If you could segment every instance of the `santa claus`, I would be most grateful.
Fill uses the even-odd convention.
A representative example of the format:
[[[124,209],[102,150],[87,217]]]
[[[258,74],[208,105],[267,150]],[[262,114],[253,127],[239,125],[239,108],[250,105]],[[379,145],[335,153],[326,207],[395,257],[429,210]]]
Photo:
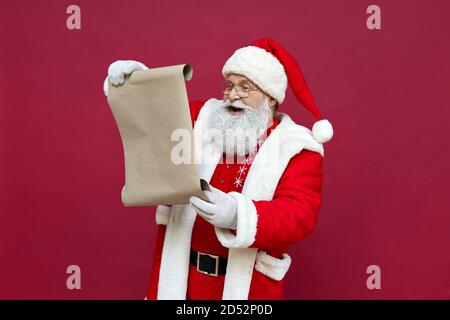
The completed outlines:
[[[148,299],[282,299],[284,278],[291,264],[291,257],[286,253],[289,246],[305,238],[314,228],[322,199],[323,174],[322,169],[324,152],[323,143],[331,139],[333,132],[332,126],[327,120],[323,120],[296,61],[284,48],[271,39],[262,39],[238,50],[226,61],[222,71],[224,77],[223,100],[189,101],[195,136],[202,137],[208,129],[215,129],[223,134],[223,139],[202,140],[203,160],[198,166],[200,176],[210,183],[211,190],[206,192],[210,202],[191,196],[189,205],[157,206],[156,217],[158,230],[148,295]],[[283,102],[288,84],[296,97],[318,120],[311,130],[294,122],[287,114],[277,111]],[[128,60],[114,62],[109,68],[104,90],[107,95],[108,77],[112,85],[119,86],[124,82],[125,76],[137,70],[148,69],[143,63]],[[253,132],[255,139],[244,133]]]

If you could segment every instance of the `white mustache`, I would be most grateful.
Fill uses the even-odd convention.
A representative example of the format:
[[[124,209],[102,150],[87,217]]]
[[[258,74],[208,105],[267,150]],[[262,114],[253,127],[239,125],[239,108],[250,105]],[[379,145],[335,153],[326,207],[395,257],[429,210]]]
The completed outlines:
[[[236,101],[232,102],[230,100],[226,100],[225,102],[224,100],[224,108],[231,106],[235,108],[241,109],[245,109],[252,110],[252,108],[246,105],[240,101]]]

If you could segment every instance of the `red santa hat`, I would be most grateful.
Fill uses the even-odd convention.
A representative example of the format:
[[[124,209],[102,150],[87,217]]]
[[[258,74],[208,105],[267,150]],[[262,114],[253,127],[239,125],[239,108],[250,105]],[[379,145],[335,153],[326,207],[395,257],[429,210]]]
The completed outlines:
[[[321,115],[304,78],[301,68],[294,58],[279,44],[270,38],[265,38],[254,42],[249,46],[238,49],[226,62],[222,69],[222,73],[225,77],[231,73],[239,74],[248,78],[280,104],[284,101],[286,89],[288,84],[291,88],[296,98],[305,107],[319,120],[313,125],[312,132],[314,138],[320,143],[324,143],[330,140],[333,135],[333,129],[331,123],[325,119],[321,119]]]

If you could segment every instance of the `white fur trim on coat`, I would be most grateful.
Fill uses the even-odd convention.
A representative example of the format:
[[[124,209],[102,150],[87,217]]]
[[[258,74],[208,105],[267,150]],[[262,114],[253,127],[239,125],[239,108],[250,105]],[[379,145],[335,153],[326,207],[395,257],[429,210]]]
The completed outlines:
[[[261,48],[253,46],[248,46],[239,49],[227,60],[222,69],[222,73],[225,77],[231,73],[239,74],[245,76],[253,82],[265,92],[276,100],[277,100],[280,105],[284,100],[288,82],[286,73],[284,67],[277,58],[265,50]]]
[[[260,250],[257,255],[256,260],[255,268],[256,270],[274,280],[279,281],[283,279],[289,268],[291,263],[291,257],[287,254],[282,254],[282,260],[269,255],[266,251]]]
[[[215,227],[215,231],[218,239],[225,248],[247,248],[251,246],[255,240],[257,221],[257,215],[256,208],[252,200],[238,192],[227,193],[235,199],[237,206],[237,223],[236,236],[228,229]]]
[[[170,212],[165,234],[164,241],[159,278],[157,297],[158,300],[182,300],[186,299],[187,285],[190,261],[190,255],[192,231],[196,215],[195,211],[187,205],[172,205]]]
[[[169,215],[171,207],[170,206],[162,205],[158,205],[156,211],[156,223],[159,225],[167,225],[169,219]]]
[[[247,300],[249,292],[258,248],[230,248],[228,255],[228,260],[225,277],[223,294],[222,297],[223,300]]]

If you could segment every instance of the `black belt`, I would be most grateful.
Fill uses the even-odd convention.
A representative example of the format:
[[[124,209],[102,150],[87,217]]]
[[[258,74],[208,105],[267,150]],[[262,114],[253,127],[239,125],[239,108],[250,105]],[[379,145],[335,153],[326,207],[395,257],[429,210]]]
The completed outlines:
[[[197,267],[198,272],[217,277],[218,275],[222,275],[226,273],[227,259],[226,257],[221,257],[214,255],[204,253],[191,249],[190,258],[190,263]]]

